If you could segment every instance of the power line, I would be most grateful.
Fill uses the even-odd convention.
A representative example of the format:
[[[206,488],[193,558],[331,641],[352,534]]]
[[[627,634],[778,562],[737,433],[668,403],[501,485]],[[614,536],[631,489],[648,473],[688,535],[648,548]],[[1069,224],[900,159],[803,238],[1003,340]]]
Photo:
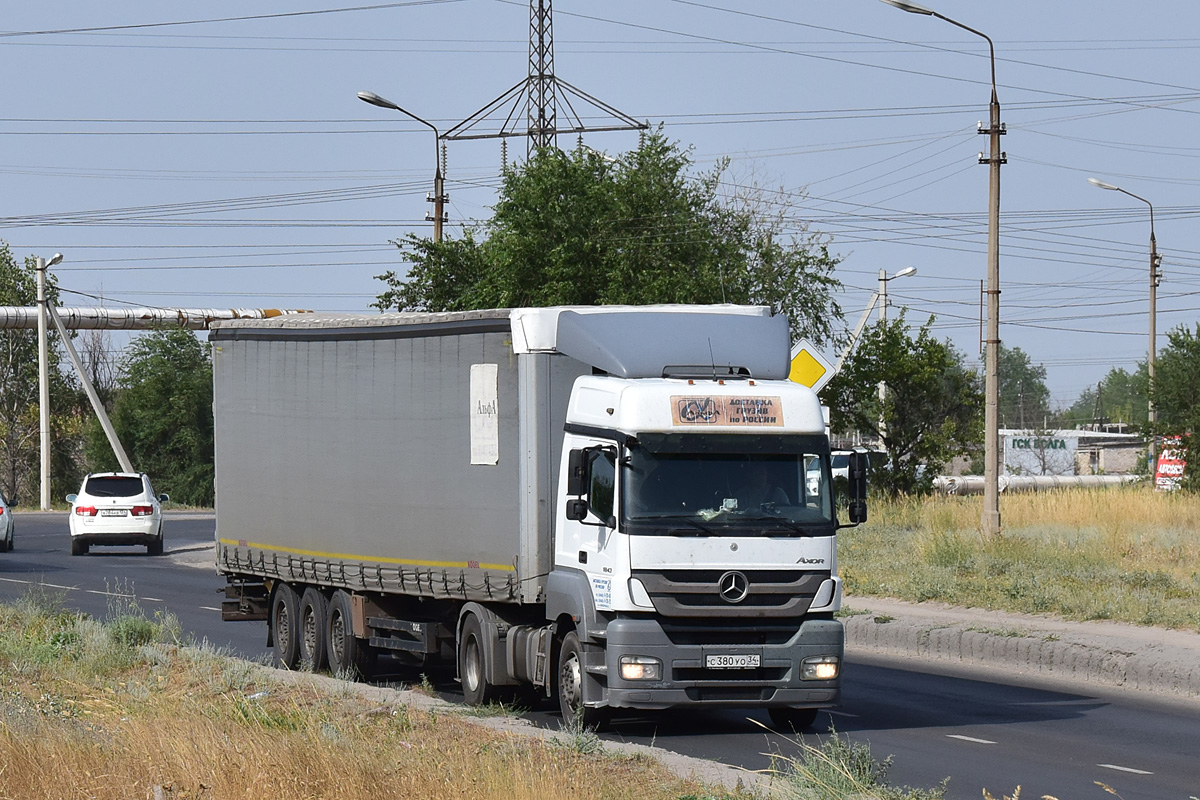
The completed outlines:
[[[8,38],[133,30],[205,24],[311,16],[427,5],[437,5],[458,2],[463,0],[408,0],[404,2],[303,11],[177,21],[55,29],[0,32],[0,38]]]

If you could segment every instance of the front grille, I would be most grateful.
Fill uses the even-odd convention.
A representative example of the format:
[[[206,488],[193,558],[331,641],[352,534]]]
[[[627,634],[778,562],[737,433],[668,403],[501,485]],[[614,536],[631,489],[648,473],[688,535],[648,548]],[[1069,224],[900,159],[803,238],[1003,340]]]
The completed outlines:
[[[778,682],[787,680],[789,668],[720,669],[709,669],[701,667],[693,668],[673,668],[672,672],[674,680],[678,682],[710,683],[719,684],[723,686],[735,685],[739,683],[749,683]]]
[[[799,619],[790,624],[764,624],[757,620],[721,620],[717,622],[703,619],[660,620],[661,628],[670,641],[677,646],[700,645],[734,645],[743,646],[766,645],[784,645],[796,635],[800,625]]]
[[[690,687],[685,690],[687,697],[694,702],[765,702],[771,700],[775,694],[775,689],[771,687]]]
[[[727,570],[702,569],[694,570],[635,571],[633,575],[646,589],[657,611],[667,617],[703,617],[710,618],[743,617],[766,618],[798,618],[805,614],[822,583],[830,577],[830,573],[795,570],[741,570],[748,583],[746,596],[740,603],[729,603],[721,597],[719,582]]]

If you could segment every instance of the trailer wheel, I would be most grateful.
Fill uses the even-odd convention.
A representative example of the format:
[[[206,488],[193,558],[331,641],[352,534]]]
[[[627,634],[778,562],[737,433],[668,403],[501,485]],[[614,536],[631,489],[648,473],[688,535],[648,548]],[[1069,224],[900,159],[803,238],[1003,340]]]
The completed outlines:
[[[299,617],[298,610],[299,598],[295,590],[288,583],[278,583],[272,596],[270,620],[274,654],[278,665],[289,670],[297,668],[299,660],[298,651]]]
[[[608,710],[584,705],[584,672],[582,647],[576,632],[572,631],[564,637],[560,648],[557,675],[556,691],[562,716],[561,727],[566,730],[580,729],[584,730],[600,728],[608,719]]]
[[[330,669],[336,676],[352,680],[369,678],[373,673],[376,656],[375,650],[364,640],[353,636],[351,597],[349,593],[338,589],[329,601],[326,628],[327,658]]]
[[[813,708],[771,707],[767,710],[774,727],[780,731],[786,733],[803,731],[812,727],[816,719],[819,709]]]
[[[469,614],[464,622],[458,649],[458,670],[466,703],[475,706],[484,705],[498,700],[499,694],[496,686],[487,681],[487,667],[481,625],[476,614]]]
[[[327,666],[327,647],[328,601],[324,594],[316,588],[310,587],[305,590],[299,605],[299,635],[297,639],[298,657],[300,665],[314,672],[319,672]]]

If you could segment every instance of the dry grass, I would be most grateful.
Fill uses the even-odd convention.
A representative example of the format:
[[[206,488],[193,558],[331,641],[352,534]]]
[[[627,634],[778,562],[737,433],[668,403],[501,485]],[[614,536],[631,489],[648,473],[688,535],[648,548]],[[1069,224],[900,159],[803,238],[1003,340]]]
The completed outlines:
[[[278,673],[205,650],[179,645],[170,621],[145,619],[129,609],[104,625],[28,602],[19,607],[0,607],[0,799],[15,800],[166,798],[506,798],[525,799],[726,797],[725,793],[674,778],[652,759],[581,751],[568,740],[541,740],[497,733],[460,716],[368,701],[350,685],[328,692],[278,678]]]
[[[1157,494],[1144,487],[1069,491],[1005,495],[1001,501],[1003,536],[987,542],[979,534],[980,497],[928,497],[873,502],[871,523],[840,534],[839,563],[850,594],[887,596],[916,601],[936,600],[954,604],[1033,613],[1052,613],[1075,619],[1114,619],[1133,623],[1200,630],[1200,497],[1182,494]]]

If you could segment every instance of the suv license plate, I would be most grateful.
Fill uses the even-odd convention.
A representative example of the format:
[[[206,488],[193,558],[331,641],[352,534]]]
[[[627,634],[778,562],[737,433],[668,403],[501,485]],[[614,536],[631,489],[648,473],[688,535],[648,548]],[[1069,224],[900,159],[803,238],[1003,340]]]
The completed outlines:
[[[126,511],[122,509],[102,509],[100,513],[101,516],[114,517],[118,516],[123,517],[127,515]]]
[[[758,668],[761,663],[761,656],[757,654],[721,654],[717,655],[706,655],[705,666],[711,669],[745,669]]]

